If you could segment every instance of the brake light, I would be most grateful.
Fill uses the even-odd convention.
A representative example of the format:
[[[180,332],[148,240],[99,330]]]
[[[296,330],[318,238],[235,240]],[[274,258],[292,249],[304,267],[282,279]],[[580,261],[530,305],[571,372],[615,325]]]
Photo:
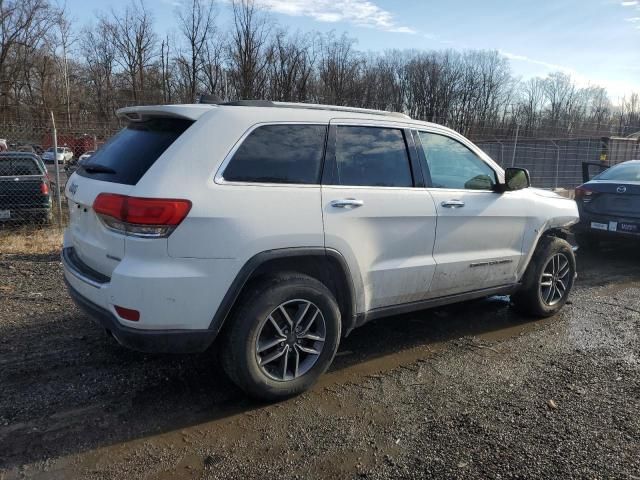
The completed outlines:
[[[120,317],[126,320],[133,321],[139,321],[140,317],[140,312],[136,310],[123,307],[116,305],[114,305],[115,310]]]
[[[184,219],[192,207],[190,200],[145,198],[131,197],[123,195],[107,193],[100,193],[94,201],[93,209],[105,225],[111,229],[129,235],[142,237],[155,238],[168,237]]]
[[[577,187],[575,190],[575,200],[580,201],[584,202],[582,203],[587,203],[591,202],[594,192],[582,186],[581,187]]]
[[[42,195],[49,195],[49,188],[47,184],[48,183],[42,182],[40,185],[40,191]]]

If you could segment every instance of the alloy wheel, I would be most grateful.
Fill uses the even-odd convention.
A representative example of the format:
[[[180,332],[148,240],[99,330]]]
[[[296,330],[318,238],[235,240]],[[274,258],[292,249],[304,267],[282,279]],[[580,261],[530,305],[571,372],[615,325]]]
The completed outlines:
[[[570,262],[564,253],[555,253],[548,261],[543,270],[541,277],[539,289],[541,298],[546,305],[552,306],[560,302],[565,295],[569,285],[571,268],[570,267]]]
[[[323,349],[326,335],[326,324],[321,311],[314,303],[303,299],[294,299],[281,304],[272,311],[263,321],[258,332],[255,348],[256,359],[262,372],[269,377],[278,381],[289,381],[304,375],[315,365]]]

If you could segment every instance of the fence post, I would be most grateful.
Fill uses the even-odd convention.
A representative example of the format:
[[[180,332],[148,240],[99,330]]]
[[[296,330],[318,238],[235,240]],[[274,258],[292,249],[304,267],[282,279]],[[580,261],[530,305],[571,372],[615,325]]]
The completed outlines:
[[[516,131],[515,136],[513,149],[511,167],[515,166],[516,151],[518,142],[519,128],[519,124],[516,124]]]
[[[558,188],[559,166],[560,162],[560,146],[553,140],[549,140],[556,148],[556,162],[555,177],[555,181],[554,183],[556,191]]]
[[[53,111],[51,111],[52,129],[52,137],[54,152],[54,164],[56,180],[56,193],[58,212],[58,223],[61,228],[62,226],[62,207],[60,187],[60,177],[59,166],[57,158],[58,153],[57,142],[57,132],[55,124],[55,120]]]

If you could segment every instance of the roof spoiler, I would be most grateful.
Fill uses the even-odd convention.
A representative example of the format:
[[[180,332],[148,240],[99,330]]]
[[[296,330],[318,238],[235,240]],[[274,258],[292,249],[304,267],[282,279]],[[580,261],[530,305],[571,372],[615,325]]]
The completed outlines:
[[[119,118],[127,120],[131,122],[141,122],[153,117],[184,119],[195,121],[204,113],[208,111],[212,108],[212,104],[190,104],[188,105],[167,105],[145,106],[127,107],[116,110],[116,114]]]

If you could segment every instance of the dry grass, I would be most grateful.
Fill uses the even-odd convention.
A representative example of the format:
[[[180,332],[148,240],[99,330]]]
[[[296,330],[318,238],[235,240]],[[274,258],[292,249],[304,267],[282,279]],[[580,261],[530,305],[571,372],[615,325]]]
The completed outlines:
[[[62,245],[62,230],[56,227],[53,226],[45,228],[26,228],[4,231],[0,230],[0,254],[47,254],[59,252]]]

